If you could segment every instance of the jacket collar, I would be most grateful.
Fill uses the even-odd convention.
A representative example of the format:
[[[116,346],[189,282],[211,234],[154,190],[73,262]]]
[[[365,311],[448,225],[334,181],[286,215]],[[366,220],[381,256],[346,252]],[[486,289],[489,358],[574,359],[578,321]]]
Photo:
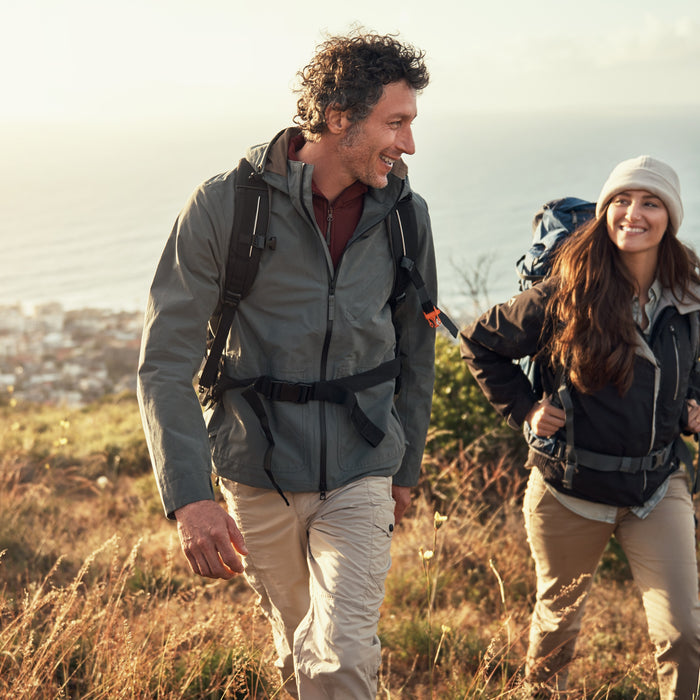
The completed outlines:
[[[270,142],[249,148],[246,157],[257,174],[267,172],[286,177],[287,173],[287,157],[290,140],[302,132],[298,127],[291,127],[278,132]],[[394,164],[391,174],[400,180],[406,180],[408,173],[408,168],[403,160],[399,159]]]

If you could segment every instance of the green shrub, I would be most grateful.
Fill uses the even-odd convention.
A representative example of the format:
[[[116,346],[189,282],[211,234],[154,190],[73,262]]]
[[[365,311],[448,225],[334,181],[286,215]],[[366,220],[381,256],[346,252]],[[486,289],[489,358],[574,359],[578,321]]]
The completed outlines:
[[[429,445],[429,449],[433,450],[437,449],[454,453],[458,451],[460,442],[466,446],[487,433],[504,426],[504,422],[487,401],[460,355],[458,345],[439,334],[436,343],[436,357],[435,366],[436,374],[431,417],[431,427],[435,433]]]

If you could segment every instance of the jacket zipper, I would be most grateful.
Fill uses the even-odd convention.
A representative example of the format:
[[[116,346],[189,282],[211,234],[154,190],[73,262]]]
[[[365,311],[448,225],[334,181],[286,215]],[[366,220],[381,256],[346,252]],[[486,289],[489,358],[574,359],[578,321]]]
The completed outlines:
[[[321,359],[321,379],[326,380],[328,357],[335,313],[335,281],[338,270],[334,270],[333,275],[329,283],[326,331]],[[325,501],[327,494],[327,462],[328,458],[327,451],[328,447],[326,413],[324,402],[319,402],[319,409],[321,440],[320,449],[320,481],[319,485],[320,499]],[[331,251],[331,236],[333,220],[333,205],[329,202],[326,218],[327,223],[325,237],[329,255]]]
[[[325,501],[327,494],[327,427],[324,402],[318,402],[320,435],[319,470],[320,470],[319,485],[320,499]],[[335,271],[329,283],[329,290],[326,331],[322,351],[320,367],[320,379],[325,381],[326,377],[328,356],[334,316],[335,298]],[[304,178],[302,173],[299,183],[299,199],[313,229],[317,227],[315,215],[306,207],[304,197]],[[328,243],[330,236],[330,227],[332,219],[332,209],[329,213],[326,235]],[[306,166],[302,166],[303,171]]]
[[[326,326],[326,330],[321,358],[320,376],[322,380],[326,380],[329,352],[335,316],[335,293],[336,283],[343,258],[348,247],[353,244],[350,240],[341,255],[330,279],[328,290],[328,300]],[[319,402],[320,430],[321,435],[320,456],[320,481],[319,485],[320,499],[326,500],[328,488],[327,483],[327,450],[328,446],[327,433],[326,408],[324,402]],[[332,218],[332,214],[328,216],[329,226]]]
[[[341,255],[329,282],[326,330],[321,358],[320,375],[321,380],[326,380],[328,358],[335,314],[335,290],[338,274],[345,252],[353,241],[349,241]],[[320,475],[319,484],[320,500],[326,500],[328,490],[327,481],[327,423],[324,402],[319,402],[320,432]],[[329,210],[327,216],[327,228],[325,234],[326,241],[330,255],[331,226],[333,219],[333,212],[332,207],[329,203]],[[303,176],[300,182],[300,201],[304,202],[303,193]],[[315,217],[304,207],[311,222],[315,222]],[[403,186],[399,195],[393,206],[395,207],[403,194]],[[352,239],[364,234],[364,230],[360,235],[353,234]]]
[[[325,501],[327,493],[327,450],[328,444],[327,435],[326,412],[325,402],[319,401],[320,433],[321,442],[320,447],[320,481],[319,485],[320,499]],[[320,375],[322,380],[326,380],[328,357],[335,313],[335,285],[336,273],[330,281],[328,297],[326,334],[325,335],[321,358],[321,370]]]
[[[327,215],[327,223],[326,232],[325,236],[327,245],[330,252],[331,246],[331,235],[333,219],[333,207],[331,203],[329,203]]]
[[[675,358],[676,376],[674,394],[674,400],[677,400],[679,391],[680,376],[679,352],[677,335],[675,325],[672,324],[668,327],[671,333],[673,344]]]

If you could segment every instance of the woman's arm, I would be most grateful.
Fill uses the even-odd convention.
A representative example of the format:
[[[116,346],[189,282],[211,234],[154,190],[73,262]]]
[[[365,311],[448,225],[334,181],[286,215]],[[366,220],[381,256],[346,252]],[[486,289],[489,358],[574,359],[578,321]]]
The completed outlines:
[[[461,355],[488,400],[513,428],[518,429],[528,417],[539,398],[535,393],[527,377],[516,360],[536,354],[542,346],[542,332],[545,325],[545,306],[552,284],[541,283],[503,303],[493,307],[460,333]]]

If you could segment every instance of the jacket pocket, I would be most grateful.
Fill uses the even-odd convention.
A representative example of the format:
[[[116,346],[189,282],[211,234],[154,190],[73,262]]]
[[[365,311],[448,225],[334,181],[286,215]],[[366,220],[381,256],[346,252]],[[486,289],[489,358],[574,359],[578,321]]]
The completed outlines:
[[[375,467],[384,467],[391,462],[399,463],[405,450],[406,438],[403,427],[394,406],[393,397],[393,382],[387,382],[358,393],[357,397],[359,405],[373,423],[384,432],[384,437],[376,447],[372,447],[360,434],[352,422],[347,408],[340,406],[334,407],[335,427],[334,433],[336,444],[338,465],[342,471],[361,473]]]
[[[342,313],[352,325],[361,325],[387,313],[387,304],[394,285],[394,263],[391,256],[386,235],[377,233],[359,239],[351,243],[343,257],[336,288],[337,299],[342,301]],[[358,294],[358,288],[365,291]]]

